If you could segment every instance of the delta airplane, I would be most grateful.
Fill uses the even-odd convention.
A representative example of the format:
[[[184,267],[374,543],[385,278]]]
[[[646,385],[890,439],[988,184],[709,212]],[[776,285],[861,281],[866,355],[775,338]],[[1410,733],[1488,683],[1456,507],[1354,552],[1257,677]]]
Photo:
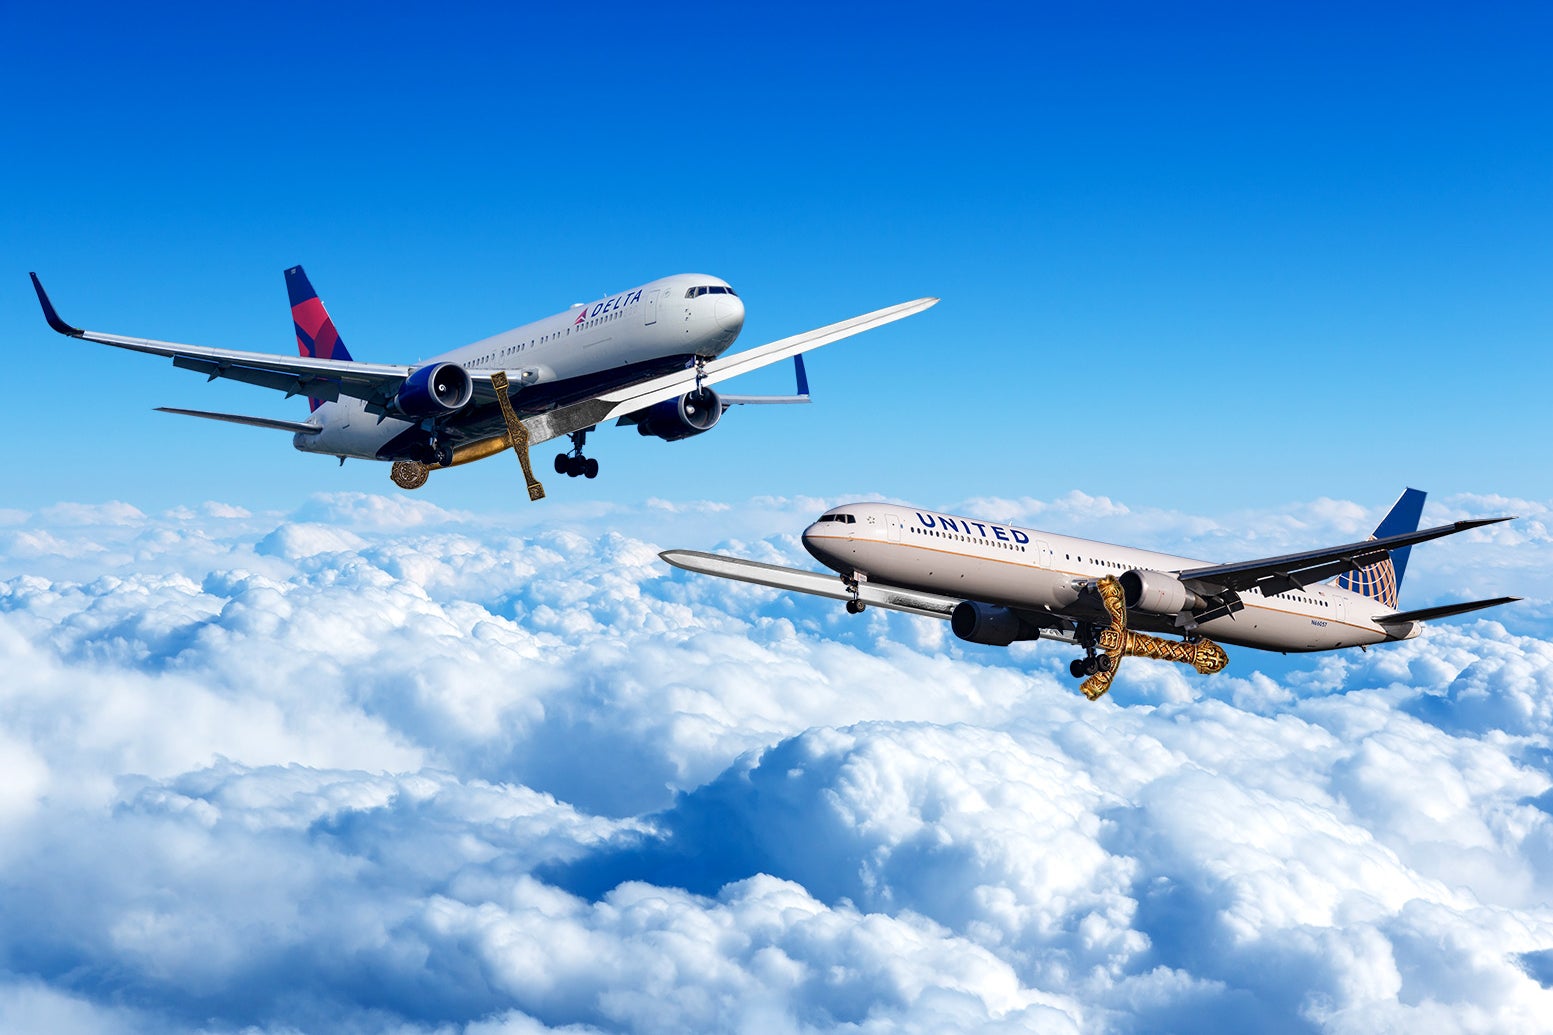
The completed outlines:
[[[532,500],[545,496],[529,462],[529,446],[566,434],[572,449],[555,457],[556,473],[594,478],[599,464],[582,453],[587,433],[608,419],[636,427],[640,434],[673,441],[704,433],[733,405],[809,402],[802,353],[925,310],[939,299],[920,298],[723,357],[744,325],[744,302],[724,280],[695,273],[662,278],[409,366],[355,362],[300,265],[284,271],[300,355],[293,357],[158,341],[83,330],[61,320],[35,273],[31,277],[46,319],[53,330],[71,337],[171,358],[175,367],[308,397],[312,416],[300,421],[161,407],[166,412],[291,432],[296,450],[338,457],[391,461],[393,482],[408,490],[424,485],[431,469],[462,465],[512,448],[518,455]],[[788,358],[794,359],[798,394],[791,396],[719,396],[710,385]]]
[[[674,550],[660,554],[666,562],[685,570],[846,601],[849,613],[860,613],[868,605],[950,620],[954,634],[973,643],[1001,646],[1042,637],[1074,645],[1086,652],[1069,666],[1091,700],[1106,692],[1123,656],[1141,656],[1190,664],[1206,675],[1222,670],[1229,658],[1215,642],[1288,653],[1359,647],[1416,637],[1425,622],[1519,600],[1510,596],[1406,611],[1398,610],[1398,595],[1412,545],[1512,518],[1474,519],[1418,530],[1425,493],[1408,488],[1366,541],[1237,563],[1214,563],[886,503],[854,503],[828,510],[802,533],[808,553],[842,577],[701,552]],[[1163,639],[1148,633],[1174,633],[1180,640]]]

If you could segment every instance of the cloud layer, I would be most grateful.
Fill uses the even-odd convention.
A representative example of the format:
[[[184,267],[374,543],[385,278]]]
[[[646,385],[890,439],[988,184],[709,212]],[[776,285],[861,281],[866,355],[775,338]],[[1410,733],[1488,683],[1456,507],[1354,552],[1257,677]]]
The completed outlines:
[[[1553,1013],[1553,551],[1537,503],[1446,499],[1425,520],[1511,509],[1528,520],[1420,548],[1409,571],[1409,605],[1478,593],[1521,592],[1526,605],[1435,627],[1422,639],[1366,652],[1289,660],[1240,650],[1223,677],[1130,663],[1109,700],[1092,705],[1074,693],[1060,648],[964,646],[931,620],[867,613],[668,571],[655,557],[660,547],[721,545],[752,556],[803,564],[794,534],[826,501],[773,499],[485,518],[398,497],[328,496],[280,516],[213,504],[151,516],[119,503],[0,515],[0,1030],[119,1031],[1146,1031],[1212,1026],[1277,1031],[1538,1030]],[[968,501],[955,509],[1227,560],[1365,535],[1378,513],[1335,500],[1213,520],[1075,496],[1051,501]]]

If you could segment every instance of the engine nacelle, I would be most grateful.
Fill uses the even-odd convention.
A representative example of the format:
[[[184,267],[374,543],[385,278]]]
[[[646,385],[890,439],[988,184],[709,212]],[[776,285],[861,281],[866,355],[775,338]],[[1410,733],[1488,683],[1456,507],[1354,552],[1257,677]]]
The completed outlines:
[[[392,408],[396,413],[413,418],[436,417],[459,410],[469,403],[473,395],[473,383],[465,370],[457,364],[445,362],[425,365],[412,372],[401,386],[392,404]]]
[[[1207,606],[1206,602],[1197,594],[1188,589],[1180,580],[1171,575],[1157,571],[1134,569],[1123,573],[1119,578],[1127,608],[1154,614],[1168,615],[1177,614],[1188,609],[1200,610]]]
[[[666,400],[634,415],[639,434],[646,436],[655,436],[666,441],[674,441],[706,432],[717,424],[723,412],[723,405],[717,394],[709,388],[702,388],[675,399]]]
[[[1022,619],[1009,608],[975,601],[963,601],[954,608],[951,617],[951,628],[957,637],[973,643],[1006,647],[1013,642],[1038,639],[1039,629]]]

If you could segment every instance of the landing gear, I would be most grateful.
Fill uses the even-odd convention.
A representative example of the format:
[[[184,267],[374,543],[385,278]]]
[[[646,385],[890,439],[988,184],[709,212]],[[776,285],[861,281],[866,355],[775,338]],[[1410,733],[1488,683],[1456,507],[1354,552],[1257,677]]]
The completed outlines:
[[[1074,642],[1085,649],[1085,656],[1071,661],[1068,669],[1073,678],[1083,679],[1094,674],[1097,670],[1097,651],[1098,631],[1094,625],[1089,623],[1079,623],[1075,629]]]
[[[866,605],[860,598],[860,583],[867,581],[867,576],[860,572],[854,571],[850,576],[842,575],[842,582],[850,596],[846,603],[846,610],[853,615],[860,614],[866,609]]]
[[[571,477],[581,476],[590,479],[596,478],[599,471],[598,460],[583,456],[582,450],[586,440],[587,429],[571,433],[572,450],[568,453],[557,454],[554,463],[556,472]]]
[[[435,459],[438,466],[444,468],[452,466],[454,450],[451,445],[437,440],[433,440],[432,446]]]
[[[1082,623],[1076,631],[1076,641],[1086,649],[1084,658],[1075,659],[1069,664],[1070,673],[1074,678],[1081,679],[1100,673],[1110,673],[1114,667],[1114,659],[1109,655],[1098,651],[1098,634],[1094,626]]]

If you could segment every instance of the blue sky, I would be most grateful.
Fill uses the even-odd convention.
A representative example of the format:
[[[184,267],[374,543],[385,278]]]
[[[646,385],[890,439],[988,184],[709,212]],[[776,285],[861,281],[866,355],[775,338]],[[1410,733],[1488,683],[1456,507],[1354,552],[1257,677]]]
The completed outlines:
[[[1,21],[1,326],[14,447],[0,517],[0,1029],[72,1033],[398,1031],[411,1035],[655,1032],[1544,1030],[1553,1008],[1553,498],[1545,403],[1553,273],[1553,18],[1543,5],[961,5],[879,7],[500,9],[10,5]],[[291,353],[282,269],[303,262],[356,358],[407,362],[672,271],[726,276],[749,308],[739,349],[925,293],[944,298],[932,311],[813,355],[814,406],[734,412],[711,434],[672,444],[609,429],[589,444],[604,471],[596,482],[547,477],[551,498],[530,505],[510,456],[438,475],[418,494],[392,489],[385,466],[296,455],[286,436],[154,414],[157,404],[299,418],[304,404],[49,333],[24,274],[39,271],[66,319],[97,330]],[[1512,512],[1522,519],[1417,548],[1404,606],[1515,593],[1524,603],[1434,625],[1421,638],[1371,651],[1288,658],[1239,650],[1217,678],[1134,661],[1100,703],[1078,696],[1061,646],[963,644],[943,624],[672,572],[656,553],[683,546],[810,565],[795,535],[821,509],[866,495],[1227,561],[1361,538],[1407,483],[1431,491],[1426,521]],[[735,383],[737,391],[788,390],[783,367]]]
[[[986,492],[1047,494],[1073,488],[1176,506],[1200,498],[1205,478],[1252,505],[1335,495],[1384,503],[1406,482],[1435,491],[1549,495],[1542,399],[1553,227],[1553,107],[1544,66],[1550,19],[1540,6],[1262,9],[1114,5],[741,11],[344,9],[49,9],[31,5],[8,13],[5,206],[0,245],[14,263],[0,318],[14,384],[57,387],[20,392],[22,449],[10,492],[20,504],[119,498],[158,507],[200,492],[252,505],[288,505],[301,491],[381,490],[382,469],[293,456],[284,435],[197,425],[148,411],[165,404],[288,415],[288,404],[251,387],[211,386],[162,362],[75,345],[46,332],[23,274],[38,269],[68,319],[102,330],[278,351],[293,348],[279,271],[304,262],[357,357],[408,361],[673,270],[725,275],[749,303],[743,347],[909,297],[941,295],[934,312],[814,357],[815,408],[736,414],[712,437],[671,445],[603,435],[596,446],[606,478],[556,487],[574,497],[629,501],[651,493],[874,492],[930,503]],[[431,492],[445,505],[505,507],[522,501],[514,463],[501,459],[441,481]],[[94,377],[90,413],[63,423],[60,402],[81,370]],[[750,386],[781,390],[785,373]]]

